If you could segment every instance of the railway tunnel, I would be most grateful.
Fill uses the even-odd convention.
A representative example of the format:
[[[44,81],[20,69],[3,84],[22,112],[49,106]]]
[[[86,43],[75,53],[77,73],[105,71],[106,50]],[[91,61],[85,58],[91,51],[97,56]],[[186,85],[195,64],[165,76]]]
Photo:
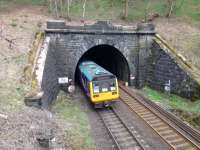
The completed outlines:
[[[128,63],[126,59],[120,51],[121,50],[119,50],[113,46],[107,45],[98,45],[91,48],[83,54],[79,60],[77,66],[76,65],[75,79],[77,84],[78,82],[78,66],[81,62],[86,60],[90,60],[95,62],[104,68],[112,73],[117,76],[118,79],[127,82],[129,82],[130,72]]]
[[[47,21],[47,28],[45,31],[45,41],[38,54],[39,54],[36,66],[34,71],[35,78],[38,84],[38,89],[40,89],[43,94],[41,98],[42,100],[42,107],[45,107],[58,97],[59,90],[63,87],[69,90],[70,85],[77,81],[77,68],[79,63],[85,60],[92,60],[117,76],[119,80],[128,81],[130,86],[134,86],[140,88],[147,85],[159,90],[164,91],[166,83],[171,83],[171,92],[186,97],[199,97],[199,81],[195,80],[184,70],[185,66],[182,67],[182,62],[177,63],[178,57],[170,51],[170,47],[166,45],[166,42],[156,34],[154,26],[151,24],[138,24],[137,28],[125,26],[115,25],[108,22],[100,21],[92,25],[74,26],[66,25],[64,21]],[[67,79],[64,84],[59,82],[59,79]]]
[[[146,57],[148,57],[148,52],[146,56],[146,51],[149,47],[144,40],[148,38],[150,44],[155,33],[154,28],[150,29],[145,27],[136,29],[133,27],[128,26],[114,25],[108,22],[100,21],[96,23],[91,25],[77,26],[72,26],[66,25],[64,21],[49,21],[47,23],[46,36],[49,40],[46,51],[44,51],[45,55],[45,62],[42,63],[45,64],[43,70],[43,74],[40,79],[41,87],[43,93],[42,99],[42,103],[43,107],[47,106],[54,100],[55,100],[60,90],[70,91],[70,86],[72,87],[77,81],[77,68],[79,63],[84,60],[91,60],[95,62],[107,70],[116,75],[118,79],[128,82],[130,86],[134,86],[139,87],[143,86],[145,82],[145,67]],[[60,82],[60,79],[67,79],[63,81],[65,82]]]

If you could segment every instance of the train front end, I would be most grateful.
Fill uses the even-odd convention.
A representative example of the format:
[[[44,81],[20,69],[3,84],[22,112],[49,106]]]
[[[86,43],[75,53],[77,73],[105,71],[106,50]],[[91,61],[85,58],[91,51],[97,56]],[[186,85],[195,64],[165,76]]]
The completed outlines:
[[[90,84],[90,91],[91,101],[95,104],[95,108],[102,108],[104,105],[105,107],[109,106],[115,101],[119,98],[119,94],[118,83],[117,78],[113,76],[113,78],[106,79],[104,76],[105,79],[98,79],[97,81],[93,80]]]

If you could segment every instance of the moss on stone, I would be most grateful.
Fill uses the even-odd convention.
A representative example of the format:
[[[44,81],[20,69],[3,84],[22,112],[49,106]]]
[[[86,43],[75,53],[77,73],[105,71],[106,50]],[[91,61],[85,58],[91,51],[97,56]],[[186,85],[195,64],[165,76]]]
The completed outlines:
[[[25,68],[24,66],[24,78],[25,76],[26,80],[30,80],[31,82],[31,90],[27,93],[25,97],[33,97],[37,95],[40,91],[40,87],[38,87],[38,82],[37,82],[35,73],[33,69],[36,64],[38,58],[37,53],[38,55],[42,44],[44,40],[45,34],[42,32],[37,32],[35,35],[35,40],[33,42],[32,47],[29,52],[28,57],[28,64]]]

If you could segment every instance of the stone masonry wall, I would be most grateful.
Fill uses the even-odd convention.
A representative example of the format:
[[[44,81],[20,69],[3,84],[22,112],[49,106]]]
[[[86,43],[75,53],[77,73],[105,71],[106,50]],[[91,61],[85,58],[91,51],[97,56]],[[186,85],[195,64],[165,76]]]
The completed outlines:
[[[161,48],[159,44],[155,41],[153,42],[151,49],[151,54],[148,60],[147,75],[146,82],[149,86],[159,90],[164,91],[166,83],[167,84],[170,80],[170,84],[171,92],[179,95],[184,97],[193,98],[199,98],[200,96],[200,87],[194,79],[192,79],[190,75],[179,66],[176,61],[175,58],[169,56],[171,55]]]
[[[58,79],[57,72],[57,61],[56,56],[57,58],[57,52],[53,50],[56,50],[50,47],[54,46],[50,43],[49,47],[47,54],[46,61],[45,63],[43,76],[42,83],[42,90],[44,93],[42,99],[42,106],[43,108],[47,108],[51,102],[55,99],[56,99],[57,95],[59,91]]]

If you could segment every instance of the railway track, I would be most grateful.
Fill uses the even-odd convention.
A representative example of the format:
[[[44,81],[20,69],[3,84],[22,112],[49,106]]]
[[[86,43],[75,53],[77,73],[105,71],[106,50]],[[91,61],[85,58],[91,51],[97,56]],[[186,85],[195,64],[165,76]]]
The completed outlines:
[[[104,110],[98,112],[102,119],[104,124],[113,140],[115,144],[117,149],[122,150],[142,150],[144,149],[142,143],[139,142],[132,132],[131,129],[128,128],[115,111],[115,110],[111,108],[112,109],[108,109]]]
[[[132,91],[128,90],[128,88],[120,84],[120,99],[134,112],[149,126],[173,149],[179,150],[193,150],[200,149],[199,140],[200,142],[200,134],[190,127],[188,126],[177,118],[172,115],[171,114],[155,104],[149,101],[143,100],[145,99],[134,95]],[[175,124],[176,126],[173,125]]]

